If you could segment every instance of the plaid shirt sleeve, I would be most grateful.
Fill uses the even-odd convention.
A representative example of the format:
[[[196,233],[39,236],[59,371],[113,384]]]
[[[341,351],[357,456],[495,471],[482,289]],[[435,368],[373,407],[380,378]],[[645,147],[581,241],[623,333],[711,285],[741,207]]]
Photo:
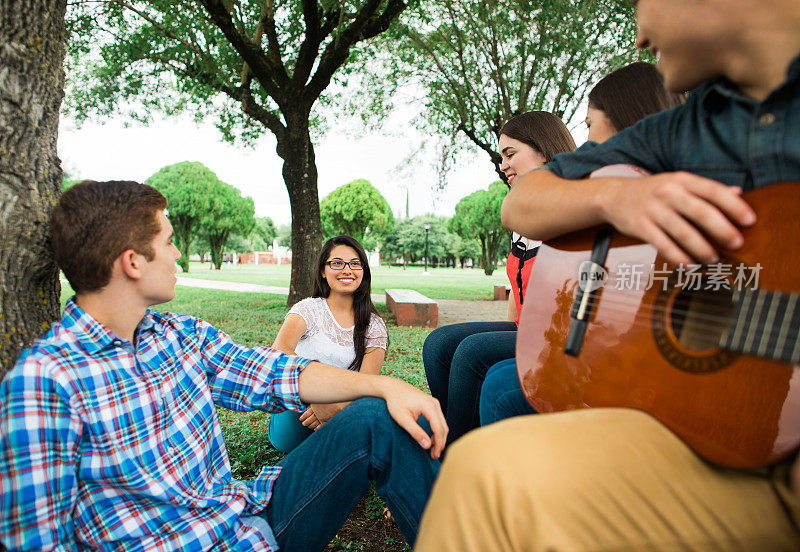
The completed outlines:
[[[59,369],[56,360],[42,355],[22,357],[0,385],[0,539],[9,550],[49,550],[62,551],[79,549],[73,538],[72,510],[76,502],[79,443],[82,427],[81,422],[70,407],[69,395],[53,376]]]
[[[299,399],[299,374],[312,360],[286,354],[278,350],[264,347],[249,348],[236,343],[224,332],[213,327],[203,320],[196,319],[195,324],[205,368],[214,401],[219,406],[238,411],[261,410],[276,412],[286,410],[303,411],[308,406]]]

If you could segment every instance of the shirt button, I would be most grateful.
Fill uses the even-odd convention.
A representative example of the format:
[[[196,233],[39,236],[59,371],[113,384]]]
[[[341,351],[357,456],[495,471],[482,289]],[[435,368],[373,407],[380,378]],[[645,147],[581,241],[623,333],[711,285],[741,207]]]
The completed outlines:
[[[114,340],[113,343],[114,346],[118,346],[117,347],[122,345],[122,342],[119,340]]]
[[[768,126],[775,122],[775,118],[774,114],[770,113],[765,113],[761,115],[760,114],[759,120],[760,124],[764,126]]]

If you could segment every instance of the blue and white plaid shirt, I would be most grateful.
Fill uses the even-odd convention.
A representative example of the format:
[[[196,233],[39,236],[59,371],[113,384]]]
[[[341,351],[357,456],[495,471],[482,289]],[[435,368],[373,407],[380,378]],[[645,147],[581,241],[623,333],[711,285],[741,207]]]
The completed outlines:
[[[70,300],[60,322],[22,356],[0,385],[0,540],[11,550],[78,550],[89,549],[134,551],[211,550],[277,550],[272,531],[262,517],[253,515],[267,507],[280,467],[265,467],[257,478],[244,482],[233,479],[215,404],[234,410],[304,410],[298,395],[299,372],[311,361],[267,348],[247,348],[234,343],[228,335],[197,318],[149,310],[135,332],[134,343],[119,338]]]

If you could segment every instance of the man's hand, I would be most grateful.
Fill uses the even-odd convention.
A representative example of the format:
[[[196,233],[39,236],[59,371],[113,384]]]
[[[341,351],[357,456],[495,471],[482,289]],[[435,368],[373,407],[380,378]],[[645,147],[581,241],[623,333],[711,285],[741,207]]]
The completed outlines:
[[[425,449],[431,449],[431,458],[438,459],[444,447],[448,431],[447,425],[437,400],[418,389],[400,380],[387,376],[367,374],[341,369],[311,361],[302,371],[299,378],[299,395],[301,400],[307,404],[332,403],[355,400],[362,397],[370,396],[385,399],[390,416]],[[418,416],[424,416],[428,421],[433,432],[433,439],[417,423]]]
[[[438,400],[430,396],[418,389],[398,379],[382,376],[382,397],[386,401],[388,410],[393,419],[417,441],[422,448],[431,450],[431,458],[439,459],[446,442],[448,432],[448,428]],[[428,421],[433,432],[433,441],[416,421],[421,415]]]
[[[718,260],[717,247],[736,249],[742,245],[743,239],[740,228],[752,225],[756,220],[755,211],[741,198],[741,188],[727,186],[706,178],[683,172],[659,174],[638,179],[604,179],[599,188],[604,195],[601,205],[605,219],[622,233],[652,244],[667,261],[676,264],[696,262],[712,263]],[[587,193],[592,193],[591,182],[587,186]]]
[[[622,233],[652,244],[670,263],[714,262],[717,257],[716,247],[735,249],[741,246],[743,240],[740,228],[755,224],[755,213],[742,198],[740,189],[684,172],[666,173],[638,178],[603,177],[580,180],[562,179],[546,169],[533,171],[517,177],[515,184],[504,200],[501,215],[504,226],[529,238],[545,241],[571,232],[609,223]]]

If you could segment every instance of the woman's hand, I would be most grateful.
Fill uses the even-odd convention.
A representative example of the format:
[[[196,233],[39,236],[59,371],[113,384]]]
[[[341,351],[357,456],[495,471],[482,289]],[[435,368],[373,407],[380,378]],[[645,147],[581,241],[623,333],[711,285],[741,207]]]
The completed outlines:
[[[301,424],[315,431],[318,429],[344,408],[349,402],[343,403],[319,404],[312,404],[300,417]]]

